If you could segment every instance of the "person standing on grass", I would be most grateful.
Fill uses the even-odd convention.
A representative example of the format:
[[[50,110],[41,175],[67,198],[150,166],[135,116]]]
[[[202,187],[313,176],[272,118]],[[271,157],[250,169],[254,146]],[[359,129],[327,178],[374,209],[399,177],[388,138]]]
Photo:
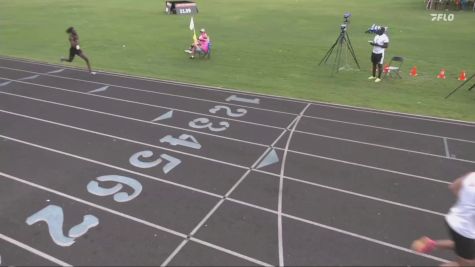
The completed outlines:
[[[433,240],[425,236],[413,242],[412,249],[422,253],[428,253],[437,248],[444,249],[454,250],[457,256],[456,261],[443,264],[440,266],[475,266],[475,172],[472,172],[455,180],[449,187],[457,197],[457,202],[451,208],[449,212],[445,217],[446,223],[452,240]]]
[[[381,77],[383,70],[384,54],[385,50],[389,45],[389,37],[385,34],[386,30],[384,27],[381,27],[374,39],[370,44],[373,48],[371,58],[372,64],[373,66],[372,71],[372,75],[367,79],[373,80],[377,83],[381,81]],[[376,78],[376,71],[378,68],[378,75]]]
[[[88,70],[91,74],[95,75],[96,73],[91,70],[91,68],[89,60],[87,57],[80,48],[79,43],[79,37],[76,31],[73,27],[69,27],[66,31],[69,35],[69,41],[71,46],[69,52],[69,57],[68,59],[64,58],[61,58],[61,62],[65,61],[68,62],[72,62],[76,54],[80,57],[85,60],[86,64],[87,64]]]

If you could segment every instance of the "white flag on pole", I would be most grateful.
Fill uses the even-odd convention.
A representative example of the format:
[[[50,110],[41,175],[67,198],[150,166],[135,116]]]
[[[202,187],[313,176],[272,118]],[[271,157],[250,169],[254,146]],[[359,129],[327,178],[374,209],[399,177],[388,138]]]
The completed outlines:
[[[189,26],[190,30],[194,30],[195,28],[193,18],[192,16],[190,22]]]

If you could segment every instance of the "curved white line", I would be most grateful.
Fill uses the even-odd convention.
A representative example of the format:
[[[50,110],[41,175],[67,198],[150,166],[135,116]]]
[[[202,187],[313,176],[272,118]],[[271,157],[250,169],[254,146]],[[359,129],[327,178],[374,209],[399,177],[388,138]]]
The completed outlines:
[[[284,175],[286,159],[289,146],[294,132],[300,120],[305,112],[311,104],[309,102],[305,107],[298,116],[291,130],[290,131],[289,136],[287,140],[283,156],[282,161],[279,179],[279,183],[278,206],[278,213],[277,211],[278,219],[278,239],[279,261],[279,266],[284,266],[283,242],[282,225],[282,207],[283,185]]]

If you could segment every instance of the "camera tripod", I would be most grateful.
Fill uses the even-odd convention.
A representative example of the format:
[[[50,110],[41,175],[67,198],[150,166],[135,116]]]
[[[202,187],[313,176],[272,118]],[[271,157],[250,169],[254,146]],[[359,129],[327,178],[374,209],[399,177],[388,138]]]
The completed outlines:
[[[347,30],[347,24],[343,24],[341,27],[341,31],[336,41],[328,51],[324,57],[319,64],[320,66],[323,62],[327,63],[327,62],[336,48],[336,55],[334,59],[333,67],[335,72],[338,72],[346,66],[348,65],[348,52],[350,53],[359,70],[360,66],[357,59],[349,37]],[[342,67],[341,63],[342,59],[342,52],[346,47],[345,54],[345,65]]]
[[[473,74],[473,75],[460,85],[447,95],[445,98],[446,100],[449,97],[462,87],[470,81],[475,77],[475,74]],[[467,90],[470,91],[475,88],[475,84],[474,84]]]

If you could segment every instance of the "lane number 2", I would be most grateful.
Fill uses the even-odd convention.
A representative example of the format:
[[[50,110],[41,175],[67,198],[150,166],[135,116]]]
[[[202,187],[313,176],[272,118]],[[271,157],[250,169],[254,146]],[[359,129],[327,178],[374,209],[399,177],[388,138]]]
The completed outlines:
[[[217,105],[209,110],[210,113],[215,114],[219,111],[221,110],[225,110],[226,111],[226,115],[230,117],[240,117],[244,116],[247,112],[247,110],[243,108],[238,108],[234,113],[230,107],[222,105]]]

